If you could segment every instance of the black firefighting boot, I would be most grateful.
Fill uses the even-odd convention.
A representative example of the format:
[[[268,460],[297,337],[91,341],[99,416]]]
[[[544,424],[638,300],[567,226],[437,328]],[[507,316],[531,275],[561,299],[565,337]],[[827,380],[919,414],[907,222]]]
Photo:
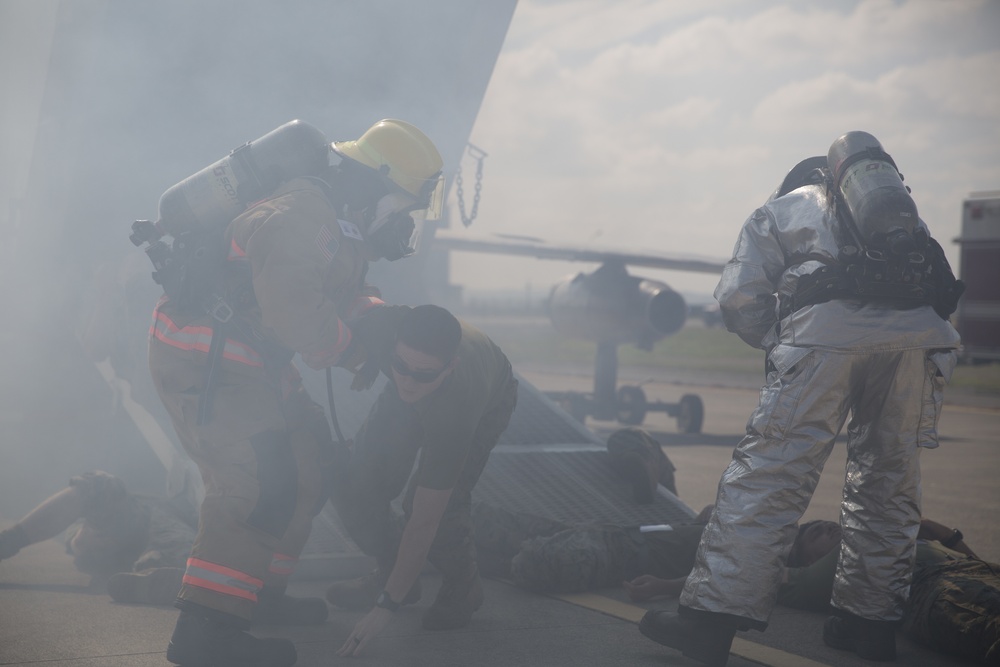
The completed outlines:
[[[266,585],[258,594],[258,603],[254,610],[252,621],[254,625],[270,625],[293,626],[323,625],[328,616],[328,608],[326,603],[323,599],[315,597],[298,598],[289,596],[284,592],[284,587],[277,587]]]
[[[327,588],[326,599],[331,605],[353,611],[368,611],[374,607],[376,599],[384,588],[390,569],[377,568],[370,573],[354,579],[336,582]],[[401,602],[402,605],[414,604],[420,600],[422,593],[421,584],[419,578]]]
[[[429,630],[446,630],[460,628],[467,625],[473,613],[481,607],[485,598],[481,580],[475,561],[459,576],[449,576],[449,573],[443,573],[444,577],[436,599],[422,617],[422,628]]]
[[[164,568],[151,569],[140,572],[123,572],[112,575],[107,582],[107,589],[110,596],[115,602],[167,606],[173,604],[181,587],[185,570],[181,568]]]
[[[677,614],[664,611],[649,610],[639,622],[639,629],[642,634],[658,643],[681,651],[684,655],[711,667],[724,667],[727,662],[732,642],[739,624],[737,617],[726,614],[707,612],[680,607]]]
[[[612,467],[631,483],[635,503],[646,504],[652,503],[658,483],[662,485],[676,495],[674,476],[675,468],[666,456],[658,442],[642,429],[632,427],[618,430],[609,436],[607,449]]]
[[[167,658],[171,663],[185,667],[291,667],[297,661],[297,654],[292,642],[286,639],[254,637],[245,631],[248,623],[243,619],[190,603],[183,603],[183,608],[177,622],[167,650]]]
[[[866,619],[841,610],[840,615],[827,618],[823,630],[823,642],[834,649],[851,651],[865,659],[875,661],[894,661],[896,657],[895,632],[898,622]]]

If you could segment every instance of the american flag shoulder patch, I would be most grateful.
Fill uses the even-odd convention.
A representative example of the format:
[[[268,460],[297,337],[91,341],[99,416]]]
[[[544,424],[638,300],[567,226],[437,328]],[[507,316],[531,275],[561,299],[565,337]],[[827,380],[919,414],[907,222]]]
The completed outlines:
[[[315,241],[321,252],[327,262],[332,261],[334,257],[339,249],[339,241],[334,235],[330,228],[325,225],[322,225],[317,235]]]

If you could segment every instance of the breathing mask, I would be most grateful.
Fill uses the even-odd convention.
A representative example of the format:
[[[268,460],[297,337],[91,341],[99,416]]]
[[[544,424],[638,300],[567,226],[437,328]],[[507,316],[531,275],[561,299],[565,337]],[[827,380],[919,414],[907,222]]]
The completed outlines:
[[[390,261],[394,261],[415,253],[415,236],[416,224],[410,212],[418,206],[411,197],[394,191],[382,197],[377,203],[374,217],[367,227],[367,240],[378,255]]]

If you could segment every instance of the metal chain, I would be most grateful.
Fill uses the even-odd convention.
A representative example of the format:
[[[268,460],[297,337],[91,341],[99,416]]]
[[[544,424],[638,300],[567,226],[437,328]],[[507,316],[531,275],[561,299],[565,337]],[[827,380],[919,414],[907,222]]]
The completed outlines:
[[[465,209],[463,183],[463,179],[460,165],[456,173],[456,193],[460,216],[464,226],[469,227],[477,216],[482,187],[483,160],[488,155],[481,149],[470,143],[468,143],[469,152],[477,162],[477,166],[475,180],[473,202],[471,210],[467,216]]]

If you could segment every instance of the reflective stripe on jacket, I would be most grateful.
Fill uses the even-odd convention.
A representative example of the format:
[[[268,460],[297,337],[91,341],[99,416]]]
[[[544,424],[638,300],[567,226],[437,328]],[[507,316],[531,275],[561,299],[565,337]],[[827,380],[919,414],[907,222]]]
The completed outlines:
[[[150,336],[172,347],[182,350],[200,352],[208,355],[212,337],[212,327],[206,323],[207,317],[198,318],[191,323],[180,326],[161,308],[170,301],[164,296],[155,308],[150,332]],[[223,359],[253,367],[264,367],[263,359],[249,344],[228,337],[222,351]]]

